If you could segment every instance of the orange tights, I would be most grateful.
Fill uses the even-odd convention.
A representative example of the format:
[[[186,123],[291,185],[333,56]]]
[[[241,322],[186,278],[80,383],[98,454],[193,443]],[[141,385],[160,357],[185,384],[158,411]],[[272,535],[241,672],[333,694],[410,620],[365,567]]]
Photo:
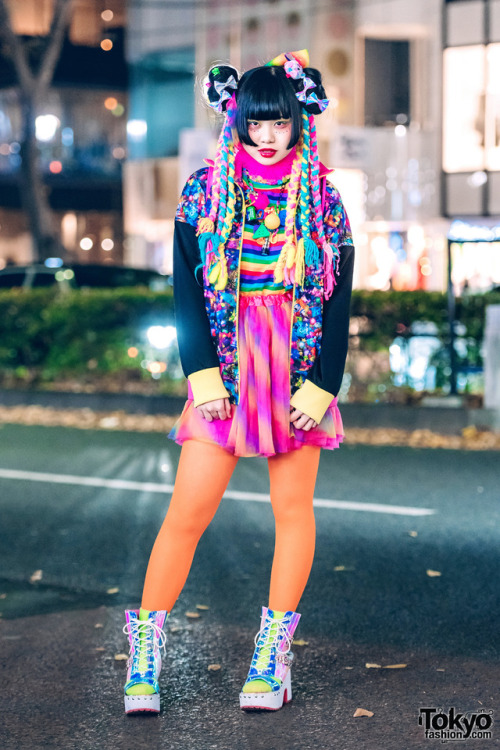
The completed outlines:
[[[238,459],[217,445],[189,439],[183,444],[173,493],[167,514],[154,544],[147,570],[141,607],[150,610],[171,610],[181,591],[187,578],[198,542],[214,516]],[[281,611],[296,610],[309,576],[314,556],[315,540],[315,522],[312,502],[319,461],[320,449],[312,446],[304,446],[298,450],[268,458],[271,502],[275,519],[275,546],[270,585],[269,608]]]

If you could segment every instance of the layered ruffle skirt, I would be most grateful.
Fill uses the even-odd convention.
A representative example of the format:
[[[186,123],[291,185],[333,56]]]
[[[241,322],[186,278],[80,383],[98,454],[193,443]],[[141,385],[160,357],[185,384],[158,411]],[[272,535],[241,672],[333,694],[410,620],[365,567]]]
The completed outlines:
[[[298,449],[305,445],[311,445],[329,449],[336,449],[343,439],[343,426],[336,398],[333,399],[319,425],[308,431],[297,429],[290,421],[290,355],[289,351],[292,308],[292,293],[271,295],[240,296],[238,332],[239,338],[238,344],[240,377],[240,396],[238,405],[231,405],[231,418],[223,420],[218,419],[208,422],[202,417],[194,406],[192,392],[188,384],[188,398],[182,413],[168,436],[180,444],[190,439],[216,443],[235,456],[270,456]]]

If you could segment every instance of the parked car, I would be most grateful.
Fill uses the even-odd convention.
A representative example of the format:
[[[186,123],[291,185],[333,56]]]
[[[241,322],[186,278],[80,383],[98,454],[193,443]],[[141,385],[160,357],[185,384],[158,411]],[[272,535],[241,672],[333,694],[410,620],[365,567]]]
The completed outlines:
[[[153,291],[162,291],[171,285],[171,279],[153,270],[119,266],[92,264],[79,264],[63,265],[59,267],[48,267],[42,264],[32,264],[24,266],[8,266],[0,271],[0,289],[19,287],[26,288],[57,287],[62,291],[83,288],[110,288],[140,286],[146,286]]]

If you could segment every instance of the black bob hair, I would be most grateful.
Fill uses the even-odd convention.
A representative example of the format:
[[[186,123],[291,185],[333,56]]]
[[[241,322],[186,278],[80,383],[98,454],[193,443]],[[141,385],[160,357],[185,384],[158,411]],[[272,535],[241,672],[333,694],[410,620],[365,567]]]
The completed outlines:
[[[304,88],[304,79],[297,79],[288,78],[282,66],[260,66],[245,72],[240,79],[236,69],[228,65],[218,65],[211,68],[208,75],[206,96],[212,105],[217,104],[222,108],[217,111],[226,111],[229,102],[228,97],[221,102],[220,86],[224,87],[229,81],[229,85],[225,90],[229,95],[235,91],[236,105],[235,125],[240,141],[248,146],[257,146],[248,135],[248,120],[268,120],[291,119],[292,129],[288,150],[297,144],[302,132],[302,115],[305,110],[310,114],[320,114],[321,110],[317,103],[301,104],[296,95]],[[304,74],[315,83],[314,92],[319,99],[326,99],[320,72],[313,68],[304,68]]]
[[[239,81],[236,96],[237,107],[235,125],[240,141],[248,146],[257,146],[248,135],[248,120],[266,120],[291,119],[292,127],[291,137],[287,148],[291,149],[298,143],[302,130],[302,114],[303,110],[294,90],[282,67],[274,66],[264,66],[246,71]]]

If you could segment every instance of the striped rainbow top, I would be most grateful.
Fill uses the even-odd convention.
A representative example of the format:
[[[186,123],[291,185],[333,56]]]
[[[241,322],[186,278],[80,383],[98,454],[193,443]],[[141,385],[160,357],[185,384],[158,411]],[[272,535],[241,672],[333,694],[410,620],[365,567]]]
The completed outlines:
[[[264,193],[269,200],[269,206],[279,210],[280,226],[277,230],[271,231],[267,251],[265,247],[265,237],[255,237],[256,232],[262,228],[264,220],[264,209],[247,207],[245,224],[243,232],[241,261],[240,266],[240,295],[246,296],[253,295],[262,295],[281,294],[293,288],[292,285],[285,286],[281,283],[275,283],[273,277],[275,267],[285,240],[284,234],[287,196],[287,185],[283,186],[283,181],[263,187],[262,183],[251,180],[252,187],[258,186],[258,194]]]

